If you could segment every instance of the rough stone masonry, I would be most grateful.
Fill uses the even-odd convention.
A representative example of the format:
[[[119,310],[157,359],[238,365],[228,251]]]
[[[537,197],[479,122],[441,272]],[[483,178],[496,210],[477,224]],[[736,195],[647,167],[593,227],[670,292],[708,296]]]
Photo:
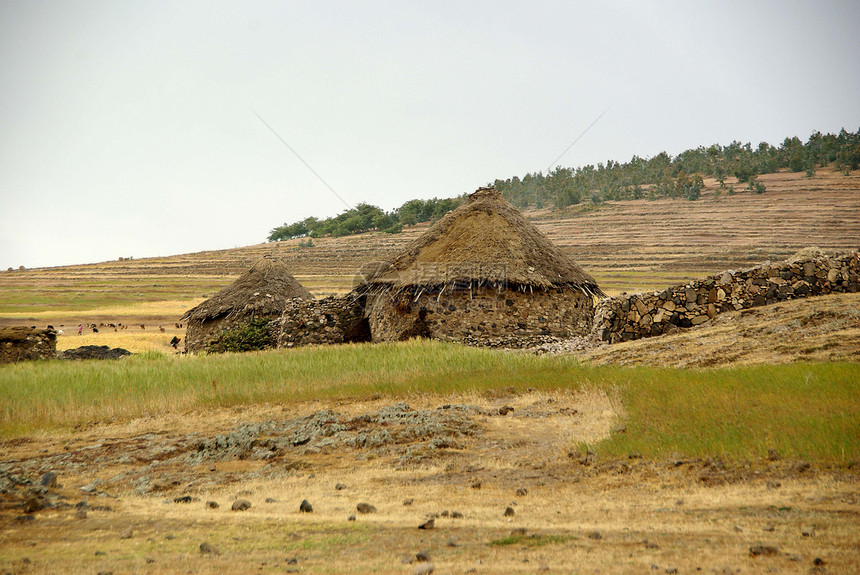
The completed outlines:
[[[627,295],[605,299],[596,305],[592,339],[614,343],[654,336],[705,323],[719,313],[776,303],[785,300],[833,293],[860,292],[860,251],[829,256],[821,254],[775,263],[768,262],[744,271],[727,271],[685,284],[650,293]]]

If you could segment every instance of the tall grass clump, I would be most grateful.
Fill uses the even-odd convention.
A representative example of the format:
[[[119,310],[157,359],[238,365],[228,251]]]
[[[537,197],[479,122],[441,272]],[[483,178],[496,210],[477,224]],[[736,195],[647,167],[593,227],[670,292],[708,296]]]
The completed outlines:
[[[509,386],[563,387],[569,384],[575,360],[544,361],[531,355],[498,353],[451,344],[414,341],[396,344],[360,344],[234,354],[191,356],[170,356],[154,353],[132,356],[116,361],[41,361],[0,367],[0,434],[7,435],[34,429],[71,427],[89,421],[113,421],[166,412],[182,412],[192,408],[268,402],[285,402],[315,399],[361,398],[380,394],[394,396],[416,393],[444,393]]]
[[[595,448],[609,456],[623,456],[635,452],[652,457],[726,457],[736,459],[758,459],[774,448],[784,457],[815,459],[846,463],[860,459],[860,364],[838,363],[763,365],[716,369],[676,370],[663,369],[641,372],[620,380],[617,387],[626,415],[625,432],[614,434],[609,441]]]
[[[258,403],[285,403],[318,399],[398,398],[414,394],[444,394],[504,389],[553,391],[588,389],[605,391],[618,407],[624,429],[590,448],[605,456],[624,457],[635,452],[647,457],[721,457],[756,460],[776,448],[784,457],[807,458],[846,463],[860,458],[860,363],[832,363],[748,366],[732,368],[682,369],[585,365],[572,356],[538,356],[521,353],[509,353],[436,342],[412,341],[393,344],[358,344],[205,356],[169,356],[151,352],[115,361],[41,361],[0,367],[0,436],[15,436],[39,430],[68,429],[85,422],[121,421],[149,415]]]

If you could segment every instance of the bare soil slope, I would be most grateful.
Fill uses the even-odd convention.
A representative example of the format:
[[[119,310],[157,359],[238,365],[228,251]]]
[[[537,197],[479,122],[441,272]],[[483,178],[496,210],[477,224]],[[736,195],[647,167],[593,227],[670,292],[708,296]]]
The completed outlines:
[[[795,300],[719,315],[705,324],[670,335],[603,346],[583,354],[583,358],[602,363],[615,363],[629,365],[661,365],[679,367],[699,367],[761,363],[788,363],[798,361],[860,361],[860,294],[832,294],[812,298]]]

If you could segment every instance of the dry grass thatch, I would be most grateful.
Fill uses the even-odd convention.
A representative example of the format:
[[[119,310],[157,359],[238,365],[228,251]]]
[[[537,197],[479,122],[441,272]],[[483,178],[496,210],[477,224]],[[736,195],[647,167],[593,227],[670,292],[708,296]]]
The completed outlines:
[[[464,282],[541,289],[572,287],[585,290],[597,295],[602,294],[594,279],[563,253],[494,188],[480,188],[461,206],[448,214],[408,246],[386,266],[380,268],[366,279],[366,283],[401,289],[418,286],[438,286]]]
[[[264,257],[259,260],[232,284],[197,306],[186,312],[183,317],[183,321],[200,322],[226,317],[252,315],[260,316],[271,315],[279,315],[283,310],[287,301],[293,298],[314,299],[309,291],[290,274],[283,263],[270,257]]]

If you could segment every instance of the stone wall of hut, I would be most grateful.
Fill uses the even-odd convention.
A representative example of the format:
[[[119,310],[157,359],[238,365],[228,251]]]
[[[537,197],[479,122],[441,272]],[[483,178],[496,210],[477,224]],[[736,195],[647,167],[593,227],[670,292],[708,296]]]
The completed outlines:
[[[39,329],[23,326],[17,327],[0,328],[0,364],[13,363],[20,361],[39,359],[56,359],[56,332],[52,329]]]
[[[367,319],[364,314],[363,298],[351,294],[343,297],[329,297],[317,300],[291,300],[275,325],[277,336],[277,348],[287,348],[318,344],[336,344],[371,340]]]
[[[471,292],[467,290],[445,291],[441,294],[421,292],[416,296],[407,291],[393,297],[388,289],[369,297],[367,313],[373,341],[396,341],[416,337],[422,337],[480,345],[521,347],[533,340],[548,336],[565,337],[587,334],[591,328],[593,315],[592,298],[579,290],[566,288],[542,291],[507,289],[500,291],[493,289]]]
[[[830,257],[822,255],[791,261],[768,263],[743,271],[727,271],[658,292],[620,296],[603,300],[596,305],[592,336],[596,339],[613,343],[670,333],[679,329],[704,324],[719,313],[776,303],[784,300],[828,294],[860,291],[860,253],[854,252]]]

